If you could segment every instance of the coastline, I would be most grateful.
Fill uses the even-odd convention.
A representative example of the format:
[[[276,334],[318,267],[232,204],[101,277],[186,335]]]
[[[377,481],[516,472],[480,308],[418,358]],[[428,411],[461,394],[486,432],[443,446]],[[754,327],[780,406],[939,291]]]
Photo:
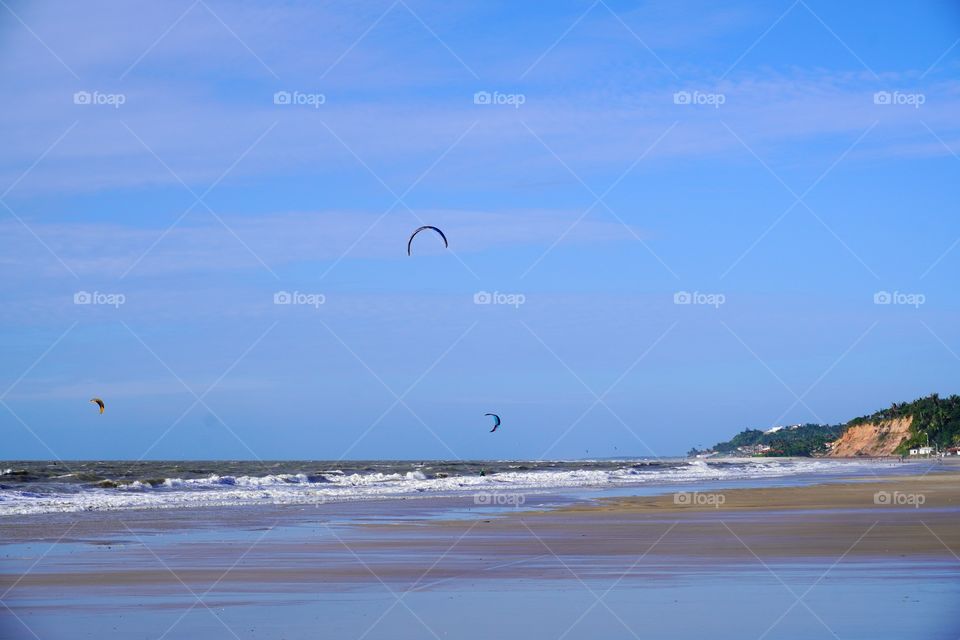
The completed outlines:
[[[682,484],[661,495],[602,497],[493,513],[455,500],[393,500],[367,503],[202,509],[176,514],[168,510],[54,515],[0,523],[0,538],[26,540],[0,546],[0,589],[10,616],[0,615],[0,631],[17,626],[20,617],[42,638],[68,638],[78,617],[103,637],[128,637],[138,630],[177,627],[176,637],[211,637],[211,612],[240,637],[314,638],[319,619],[358,637],[400,594],[437,629],[457,629],[462,638],[529,637],[513,626],[488,628],[477,603],[501,612],[533,598],[562,635],[571,608],[588,606],[594,597],[583,589],[609,591],[610,603],[623,602],[619,617],[664,635],[706,615],[751,622],[713,630],[716,638],[759,637],[791,599],[818,584],[812,606],[842,637],[864,632],[871,638],[950,637],[957,626],[936,617],[960,596],[960,470],[951,464],[907,475],[835,479],[799,486],[695,490]],[[823,631],[794,620],[776,637],[805,638]],[[424,637],[423,625],[399,619],[403,637]],[[904,613],[922,617],[922,636],[909,636],[917,627]],[[922,504],[898,504],[895,495],[922,497]],[[678,613],[678,619],[660,620],[657,613],[665,606]],[[284,615],[266,614],[264,607],[281,607]],[[765,609],[774,610],[766,619],[750,619]],[[890,494],[887,504],[876,496]]]
[[[347,462],[311,461],[235,462],[225,461],[156,461],[131,463],[122,461],[77,461],[68,468],[48,461],[14,462],[0,474],[0,523],[6,518],[58,513],[113,512],[158,509],[179,510],[193,508],[254,507],[266,505],[308,505],[390,499],[409,499],[424,496],[467,496],[504,489],[529,495],[584,490],[608,491],[622,489],[628,492],[692,482],[776,481],[780,479],[839,476],[870,473],[912,473],[912,466],[879,459],[829,460],[802,458],[730,458],[710,462],[688,459],[624,459],[552,461],[361,461]]]
[[[836,480],[801,486],[718,489],[713,491],[690,491],[685,487],[653,496],[603,497],[529,509],[505,508],[493,513],[468,506],[463,500],[438,498],[406,501],[386,501],[338,505],[205,508],[186,510],[181,514],[159,511],[65,514],[0,523],[4,540],[57,540],[79,544],[94,543],[123,549],[133,537],[217,532],[309,527],[344,531],[343,536],[361,540],[365,550],[426,553],[442,551],[450,535],[457,538],[457,553],[449,553],[448,561],[497,548],[497,555],[539,555],[545,547],[535,534],[544,532],[562,552],[586,558],[636,554],[658,537],[667,526],[673,525],[671,535],[646,552],[653,556],[686,556],[697,561],[743,559],[753,551],[773,557],[796,558],[846,553],[856,556],[899,554],[939,557],[960,546],[960,469],[943,468],[916,475]],[[324,545],[340,545],[332,535],[325,541],[314,538],[306,548],[325,552]],[[268,581],[288,575],[282,569],[262,569],[259,579]],[[876,531],[851,548],[846,548],[871,524]],[[443,516],[445,506],[456,504],[455,517]],[[0,575],[0,590],[13,581],[7,573]],[[39,578],[27,575],[18,584],[28,586]],[[46,573],[42,582],[56,583],[55,575]],[[885,527],[896,527],[896,536],[886,536]],[[59,532],[69,524],[70,532],[61,539]],[[109,570],[96,581],[109,582]],[[732,534],[734,530],[747,544],[739,543]],[[268,553],[269,539],[259,552]],[[364,570],[357,566],[355,574],[362,577]],[[731,540],[721,544],[724,532]],[[207,553],[218,549],[203,545]]]

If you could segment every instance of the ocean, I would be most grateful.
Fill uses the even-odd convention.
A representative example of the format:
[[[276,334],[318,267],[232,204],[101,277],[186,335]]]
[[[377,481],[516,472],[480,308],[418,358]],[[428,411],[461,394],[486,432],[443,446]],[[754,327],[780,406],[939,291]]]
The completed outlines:
[[[753,480],[810,476],[863,475],[881,469],[890,472],[891,461],[769,458],[696,460],[678,459],[639,459],[555,461],[188,461],[0,461],[0,517],[32,514],[259,505],[309,504],[407,498],[496,494],[504,492],[547,493],[560,490],[588,488],[601,489],[679,485],[699,482]]]

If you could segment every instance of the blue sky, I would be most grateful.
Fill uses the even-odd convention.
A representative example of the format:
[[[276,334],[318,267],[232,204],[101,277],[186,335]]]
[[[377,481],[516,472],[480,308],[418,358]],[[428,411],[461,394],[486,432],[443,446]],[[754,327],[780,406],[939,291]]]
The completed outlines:
[[[960,365],[957,270],[960,266],[960,11],[953,2],[854,3],[560,2],[227,3],[210,0],[160,3],[29,3],[6,0],[0,11],[0,71],[5,89],[0,156],[0,341],[0,458],[517,458],[679,454],[746,428],[798,422],[837,422],[930,392],[954,393]],[[451,250],[423,233],[407,258],[406,237],[422,223],[444,228]],[[500,412],[505,426],[490,436],[484,412]],[[277,292],[298,293],[303,304],[274,304]],[[96,394],[108,403],[103,417],[86,401]],[[513,294],[476,305],[478,292]],[[91,304],[74,303],[78,292],[96,293]]]

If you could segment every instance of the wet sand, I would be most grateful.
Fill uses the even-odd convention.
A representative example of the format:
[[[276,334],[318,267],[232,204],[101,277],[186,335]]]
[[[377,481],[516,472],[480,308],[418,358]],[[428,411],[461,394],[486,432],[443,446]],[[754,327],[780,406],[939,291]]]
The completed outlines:
[[[343,527],[321,509],[288,508],[199,510],[191,514],[105,514],[93,517],[62,516],[60,524],[0,523],[4,539],[43,540],[66,533],[60,543],[95,544],[105,565],[89,572],[75,566],[64,572],[34,572],[25,576],[0,575],[0,591],[19,579],[18,587],[37,585],[115,585],[171,583],[179,579],[201,582],[221,577],[223,562],[236,556],[235,549],[263,536],[245,558],[224,577],[225,581],[270,583],[358,582],[372,579],[369,567],[382,579],[406,584],[463,575],[484,579],[486,571],[500,564],[495,577],[549,577],[553,574],[523,560],[551,554],[574,557],[578,563],[639,554],[676,563],[742,562],[758,556],[771,559],[858,557],[920,557],[950,561],[954,550],[960,551],[960,473],[950,472],[861,482],[843,482],[802,487],[743,489],[699,493],[683,492],[651,497],[610,498],[551,509],[509,512],[487,518],[451,519],[416,518]],[[144,554],[143,546],[160,533],[193,530],[176,549],[176,576]],[[432,567],[389,559],[398,556],[444,556]],[[220,540],[215,534],[225,528],[247,532],[233,540]],[[351,551],[369,557],[368,568],[351,557]],[[209,542],[202,532],[214,535]]]
[[[860,584],[855,594],[840,590],[819,606],[828,610],[846,597],[848,606],[869,612],[883,602],[934,589],[938,595],[899,601],[904,613],[925,615],[924,637],[950,637],[960,624],[934,617],[938,608],[960,600],[960,472],[939,470],[930,474],[786,488],[767,488],[606,499],[551,508],[442,519],[431,515],[423,503],[368,505],[360,509],[390,509],[397,518],[344,521],[337,505],[303,508],[224,509],[186,514],[141,513],[81,514],[0,523],[0,538],[25,541],[2,547],[0,587],[6,612],[23,620],[0,619],[0,630],[39,625],[49,638],[72,637],[55,620],[87,609],[139,619],[149,628],[184,617],[183,631],[210,631],[195,614],[216,609],[234,620],[257,621],[250,629],[270,628],[310,636],[306,615],[335,620],[356,637],[364,626],[339,604],[346,593],[365,602],[406,592],[426,602],[458,597],[467,591],[498,601],[500,590],[523,594],[564,593],[593,585],[619,593],[658,588],[674,594],[675,603],[699,601],[717,580],[714,598],[753,593],[756,601],[781,597],[767,591],[796,585],[797,595],[812,584],[829,591],[838,577]],[[268,603],[301,612],[287,619],[251,613]],[[871,637],[922,637],[884,633],[870,626]],[[412,625],[409,637],[430,637],[424,630]],[[799,623],[787,628],[799,634],[811,631]],[[895,611],[876,611],[877,623]],[[725,605],[731,612],[740,604],[734,600]]]

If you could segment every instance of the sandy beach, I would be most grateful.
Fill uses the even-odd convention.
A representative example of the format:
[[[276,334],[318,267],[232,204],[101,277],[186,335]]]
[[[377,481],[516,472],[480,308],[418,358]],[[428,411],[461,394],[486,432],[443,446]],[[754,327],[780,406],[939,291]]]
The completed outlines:
[[[365,505],[202,510],[185,513],[140,512],[47,516],[0,523],[4,544],[0,592],[4,592],[3,637],[30,637],[27,627],[43,638],[71,637],[66,620],[71,614],[88,617],[85,627],[109,636],[138,630],[153,638],[172,625],[169,637],[194,637],[203,630],[228,637],[307,637],[321,619],[360,635],[371,625],[370,638],[391,630],[391,624],[374,623],[385,603],[424,601],[448,599],[447,607],[426,606],[424,623],[440,637],[479,637],[477,630],[446,619],[454,610],[469,619],[472,598],[491,598],[500,609],[514,605],[498,599],[556,597],[536,606],[555,612],[558,622],[573,608],[590,606],[604,593],[641,604],[614,617],[639,630],[655,627],[651,606],[668,593],[672,608],[701,607],[726,620],[750,621],[716,630],[716,637],[760,636],[793,601],[823,633],[850,623],[836,610],[864,610],[854,629],[874,637],[950,637],[959,624],[932,611],[960,595],[960,473],[946,465],[923,474],[790,487],[769,487],[569,501],[489,512],[462,503],[452,512],[448,503],[415,500]],[[924,636],[909,636],[894,612],[922,615]],[[740,594],[753,594],[752,614],[740,611],[745,602],[725,602],[723,585],[737,585]],[[424,637],[425,626],[412,615],[397,630],[400,637]],[[812,627],[794,621],[769,637],[805,637]],[[795,602],[809,588],[812,603],[843,583],[844,589],[818,605]],[[266,605],[283,608],[284,615],[255,613]],[[517,628],[501,627],[500,637],[522,637]],[[356,609],[343,606],[344,597],[356,600]],[[864,592],[849,588],[863,579]]]
[[[0,175],[0,640],[960,640],[960,215],[960,2],[687,1],[438,2],[429,0],[36,2],[0,0],[3,52]]]

